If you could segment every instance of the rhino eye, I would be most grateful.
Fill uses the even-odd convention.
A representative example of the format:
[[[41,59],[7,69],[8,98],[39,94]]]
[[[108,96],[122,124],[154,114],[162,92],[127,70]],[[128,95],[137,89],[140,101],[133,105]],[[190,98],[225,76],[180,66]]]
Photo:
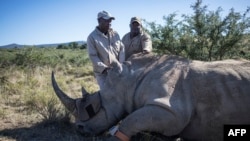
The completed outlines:
[[[91,104],[86,107],[86,111],[87,111],[90,118],[92,118],[95,114],[94,110],[92,105]]]

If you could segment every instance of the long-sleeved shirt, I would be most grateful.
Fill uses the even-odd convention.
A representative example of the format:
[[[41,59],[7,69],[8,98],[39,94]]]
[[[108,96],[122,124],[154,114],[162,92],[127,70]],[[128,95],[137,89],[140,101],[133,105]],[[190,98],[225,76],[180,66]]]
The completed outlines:
[[[145,32],[143,32],[132,38],[131,39],[130,32],[126,34],[125,34],[122,39],[122,41],[125,47],[125,60],[127,60],[131,55],[145,51],[150,52],[152,51],[152,43],[150,35]]]
[[[94,28],[96,29],[91,33],[90,34],[87,39],[87,47],[89,56],[92,63],[93,64],[93,68],[95,73],[102,73],[106,68],[110,67],[111,62],[112,64],[112,59],[116,58],[119,62],[121,62],[125,61],[125,52],[123,43],[121,41],[119,36],[117,32],[116,32],[111,29],[108,31],[107,35],[103,34],[98,28]]]

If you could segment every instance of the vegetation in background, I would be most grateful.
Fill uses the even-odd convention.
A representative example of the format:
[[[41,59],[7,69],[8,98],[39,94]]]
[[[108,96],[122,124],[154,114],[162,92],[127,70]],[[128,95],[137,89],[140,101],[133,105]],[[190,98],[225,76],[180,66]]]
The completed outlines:
[[[87,45],[85,44],[80,45],[76,42],[72,42],[67,45],[63,44],[58,45],[57,48],[58,49],[86,49]]]
[[[250,8],[249,6],[244,13],[235,12],[233,8],[230,11],[225,17],[221,17],[222,8],[219,7],[216,11],[209,11],[207,6],[202,6],[202,0],[197,0],[195,4],[191,5],[192,10],[193,8],[194,14],[192,15],[182,15],[183,20],[177,20],[176,18],[177,14],[174,13],[163,17],[165,21],[166,25],[159,25],[154,22],[147,22],[148,28],[147,30],[151,33],[153,41],[153,46],[156,52],[160,54],[171,54],[180,55],[192,59],[207,61],[216,60],[220,60],[230,58],[238,57],[248,59],[250,59],[250,53],[249,40],[250,34],[249,30],[250,26],[250,17],[248,16]]]

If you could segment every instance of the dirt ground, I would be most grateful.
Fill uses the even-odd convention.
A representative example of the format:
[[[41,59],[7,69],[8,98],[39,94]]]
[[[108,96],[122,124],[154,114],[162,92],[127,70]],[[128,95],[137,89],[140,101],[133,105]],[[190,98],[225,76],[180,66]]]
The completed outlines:
[[[35,116],[37,115],[33,115],[19,116],[16,114],[12,114],[11,116],[3,119],[1,119],[0,124],[1,125],[0,130],[0,141],[49,141],[47,140],[54,141],[85,141],[89,140],[96,141],[101,140],[102,137],[85,137],[80,134],[75,130],[73,124],[68,120],[70,119],[63,119],[60,121],[40,121],[39,123],[39,118],[38,116],[37,121],[33,121],[28,119],[35,119],[36,117],[29,118],[31,117],[28,116]],[[18,119],[19,120],[12,120],[14,119]]]
[[[74,126],[72,122],[68,119],[63,119],[59,121],[43,121],[39,122],[30,120],[28,119],[34,119],[34,117],[30,118],[28,117],[31,116],[37,116],[35,115],[18,116],[17,114],[13,114],[13,115],[7,118],[1,119],[0,124],[1,125],[0,130],[0,141],[103,141],[107,139],[109,135],[105,135],[96,137],[86,137],[77,132],[74,128]],[[163,136],[158,134],[145,133],[141,133],[137,135],[132,137],[131,141],[181,141],[178,139]],[[15,121],[11,119],[16,119],[19,117],[22,117],[16,121]],[[39,117],[37,117],[37,120],[39,120]]]

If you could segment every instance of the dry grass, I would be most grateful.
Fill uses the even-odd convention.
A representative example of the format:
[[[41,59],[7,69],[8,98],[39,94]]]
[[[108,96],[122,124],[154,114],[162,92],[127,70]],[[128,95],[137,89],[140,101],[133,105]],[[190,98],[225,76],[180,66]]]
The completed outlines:
[[[50,79],[52,70],[55,71],[58,82],[63,89],[70,95],[73,97],[80,97],[81,93],[81,86],[85,86],[87,90],[92,91],[99,89],[91,72],[92,70],[90,66],[77,68],[75,67],[68,66],[62,69],[58,67],[53,68],[45,66],[46,67],[36,67],[31,70],[25,69],[19,69],[21,67],[11,66],[0,70],[0,107],[1,105],[0,114],[0,140],[8,141],[13,140],[45,140],[49,139],[56,140],[82,140],[83,137],[80,134],[76,133],[71,122],[71,116],[60,103],[55,94],[51,86],[51,81]]]

